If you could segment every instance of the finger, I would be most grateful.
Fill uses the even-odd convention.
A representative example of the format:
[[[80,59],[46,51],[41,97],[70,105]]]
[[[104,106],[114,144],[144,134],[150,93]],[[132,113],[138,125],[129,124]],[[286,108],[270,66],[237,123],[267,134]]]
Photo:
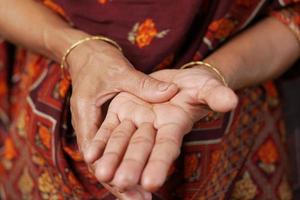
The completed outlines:
[[[125,91],[129,92],[149,102],[163,102],[170,99],[171,98],[175,95],[178,90],[178,87],[173,83],[171,83],[160,81],[145,74],[136,70],[132,70],[129,75],[125,77],[121,84],[121,89]]]
[[[107,190],[120,200],[133,200],[131,199],[138,200],[150,200],[152,199],[152,195],[151,193],[144,190],[141,186],[137,185],[133,188],[130,190],[124,192],[120,192],[120,190],[116,187],[110,186],[110,185],[105,183],[101,183]]]
[[[140,192],[140,194],[142,194],[144,200],[151,200],[152,199],[152,195],[151,192],[145,191],[140,185],[136,185],[135,189],[134,187],[135,190]]]
[[[154,191],[161,187],[165,181],[170,167],[175,160],[179,155],[183,136],[181,128],[176,125],[172,124],[168,124],[160,128],[157,133],[155,143],[151,154],[148,162],[144,170],[142,175],[141,182],[142,186],[148,191]]]
[[[79,150],[83,153],[89,145],[92,139],[95,135],[99,127],[102,120],[101,115],[101,111],[100,107],[98,107],[91,101],[79,98],[72,96],[71,100],[71,104],[72,122],[77,138],[77,142],[79,147]]]
[[[152,199],[152,195],[151,193],[144,190],[141,186],[138,185],[136,186],[132,189],[121,194],[121,196],[122,200],[150,200]]]
[[[99,160],[95,162],[95,175],[100,182],[106,182],[111,180],[123,156],[131,136],[135,130],[136,129],[134,123],[129,120],[125,120],[120,123],[120,124],[113,132],[110,137],[105,148],[104,152],[102,156]]]
[[[109,185],[110,184],[104,183],[102,181],[101,185],[102,184],[105,189],[106,189],[112,194],[116,197],[121,200],[123,200],[122,196],[124,196],[117,188]]]
[[[133,188],[129,190],[124,192],[120,192],[120,191],[118,188],[105,183],[101,183],[107,190],[120,200],[133,200],[131,199],[138,200],[150,200],[152,199],[152,195],[151,193],[144,190],[141,186],[137,185]]]
[[[84,156],[85,160],[88,164],[90,164],[96,161],[102,154],[109,138],[114,129],[120,124],[119,120],[116,114],[112,112],[108,112],[105,119],[101,125],[100,129],[97,132],[95,136],[89,146],[85,152]]]
[[[131,139],[126,152],[120,165],[115,174],[112,184],[122,189],[126,189],[131,188],[136,185],[137,185],[140,179],[142,172],[151,152],[154,143],[156,130],[154,129],[152,124],[148,123],[143,123],[134,134]]]
[[[203,101],[204,100],[213,111],[220,112],[227,112],[234,109],[237,105],[238,101],[237,95],[233,92],[233,90],[229,88],[222,85],[218,85],[218,86],[213,87],[206,92],[204,93],[198,92],[198,97],[199,101]]]
[[[121,194],[120,196],[122,200],[133,200],[131,199],[138,200],[146,200],[143,198],[143,194],[142,194],[138,191],[134,190],[131,190],[127,191]]]

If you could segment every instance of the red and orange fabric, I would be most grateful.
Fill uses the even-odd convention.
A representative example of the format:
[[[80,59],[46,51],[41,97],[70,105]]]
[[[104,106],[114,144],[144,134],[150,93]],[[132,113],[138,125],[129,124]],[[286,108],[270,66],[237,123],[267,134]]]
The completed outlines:
[[[19,48],[15,53],[15,63],[9,66],[7,46],[0,43],[0,175],[0,191],[2,199],[101,199],[105,200],[114,199],[96,180],[83,162],[77,147],[75,135],[71,125],[69,105],[70,80],[62,78],[60,69],[58,64],[41,56]],[[154,196],[158,199],[183,199],[187,200],[202,199],[232,199],[236,200],[255,199],[290,200],[292,196],[287,177],[286,159],[283,139],[285,133],[282,124],[282,117],[279,97],[273,82],[264,85],[248,88],[238,91],[240,101],[236,110],[224,115],[212,113],[195,125],[194,130],[186,136],[180,157],[173,165],[166,183]],[[140,70],[146,73],[165,68],[176,68],[189,61],[203,59],[229,38],[256,20],[256,16],[268,15],[270,8],[274,16],[289,26],[292,22],[294,30],[299,31],[299,1],[283,0],[278,1],[242,0],[209,1],[205,0],[184,0],[165,2],[153,0],[144,4],[138,1],[115,1],[93,0],[89,1],[53,0],[44,0],[44,4],[71,22],[74,26],[91,34],[107,35],[118,42],[122,47],[126,56]],[[12,68],[12,74],[7,72]]]

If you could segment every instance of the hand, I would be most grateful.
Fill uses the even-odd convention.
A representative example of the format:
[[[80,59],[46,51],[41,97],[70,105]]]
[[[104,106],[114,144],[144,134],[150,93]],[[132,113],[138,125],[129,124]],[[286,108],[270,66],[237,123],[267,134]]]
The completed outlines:
[[[78,48],[74,49],[68,58],[69,70],[71,76],[73,89],[71,100],[72,124],[76,132],[78,145],[81,152],[85,152],[86,147],[90,145],[91,140],[95,135],[102,121],[102,105],[119,92],[126,91],[151,102],[156,102],[165,101],[173,96],[177,91],[177,87],[173,84],[165,83],[154,79],[134,69],[124,56],[114,47],[104,42],[98,41],[92,41],[83,44]],[[138,199],[139,196],[144,199],[150,195],[144,191],[135,188],[125,193],[116,196],[121,199]]]
[[[116,197],[120,200],[151,200],[152,198],[152,194],[144,190],[141,186],[137,185],[130,189],[125,192],[120,192],[117,187],[110,186],[109,184],[103,183],[101,184]]]
[[[99,41],[90,41],[82,44],[71,52],[68,58],[69,70],[71,76],[73,89],[71,99],[72,124],[76,132],[79,148],[83,153],[86,148],[90,144],[91,140],[95,135],[102,121],[101,106],[108,100],[114,96],[119,92],[126,91],[135,95],[149,102],[158,102],[165,101],[172,97],[177,91],[175,84],[171,84],[156,80],[134,69],[127,59],[116,48],[105,42]]]
[[[149,103],[144,101],[133,95],[123,92],[114,98],[109,107],[106,118],[98,131],[85,155],[86,158],[89,163],[94,163],[95,174],[99,181],[110,182],[114,185],[122,189],[129,189],[135,186],[140,182],[144,189],[150,191],[154,191],[160,187],[165,181],[170,166],[180,153],[181,143],[184,135],[190,131],[194,123],[206,115],[208,111],[200,105],[207,105],[213,110],[219,112],[225,112],[234,109],[237,103],[237,97],[231,89],[224,86],[220,80],[213,73],[202,68],[194,68],[182,70],[162,70],[151,75],[160,80],[176,83],[181,90],[171,99],[165,103]]]

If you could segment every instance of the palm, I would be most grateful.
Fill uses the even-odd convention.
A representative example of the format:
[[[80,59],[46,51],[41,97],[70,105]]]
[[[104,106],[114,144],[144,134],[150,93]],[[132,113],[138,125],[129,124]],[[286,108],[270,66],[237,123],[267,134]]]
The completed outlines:
[[[198,115],[199,118],[200,112],[194,112],[197,110],[201,111],[198,106],[189,104],[183,101],[182,102],[184,96],[181,96],[180,92],[178,97],[174,97],[174,102],[169,101],[165,103],[155,104],[148,103],[133,95],[128,93],[121,93],[114,98],[110,105],[107,115],[114,115],[121,122],[125,120],[130,120],[137,127],[145,123],[149,123],[153,124],[153,127],[157,130],[163,126],[171,125],[175,125],[178,129],[186,126],[190,127],[193,123]],[[184,105],[184,108],[177,104],[178,103]],[[184,124],[188,121],[188,125]]]
[[[92,162],[96,160],[95,165],[95,174],[100,181],[109,181],[121,188],[131,188],[140,181],[143,187],[151,191],[156,189],[163,184],[170,166],[179,154],[183,136],[190,131],[194,123],[206,115],[208,111],[200,105],[207,104],[214,110],[224,112],[234,108],[236,102],[236,98],[234,94],[230,89],[223,86],[211,73],[204,70],[196,69],[190,69],[186,70],[162,70],[151,75],[159,80],[176,83],[181,90],[174,97],[167,102],[154,104],[146,102],[133,95],[123,92],[116,96],[112,101],[108,110],[107,116],[98,132],[90,149],[90,153],[89,158]]]

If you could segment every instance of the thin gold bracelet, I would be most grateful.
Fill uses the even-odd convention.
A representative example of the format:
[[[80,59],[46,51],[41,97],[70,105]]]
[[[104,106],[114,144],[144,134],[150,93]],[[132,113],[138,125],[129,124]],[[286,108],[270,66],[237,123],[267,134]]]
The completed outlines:
[[[216,74],[222,82],[223,82],[224,86],[228,87],[228,84],[225,79],[223,75],[220,71],[220,70],[208,63],[201,61],[193,61],[188,63],[187,63],[183,65],[183,66],[179,68],[181,69],[185,69],[190,68],[194,66],[201,67],[205,67],[216,73]]]
[[[102,36],[90,36],[92,37],[87,37],[76,42],[67,49],[63,57],[62,57],[60,66],[63,72],[64,70],[66,61],[68,56],[71,52],[73,50],[81,44],[88,41],[95,40],[100,40],[108,43],[114,46],[120,51],[122,52],[122,48],[113,40],[109,38]]]

